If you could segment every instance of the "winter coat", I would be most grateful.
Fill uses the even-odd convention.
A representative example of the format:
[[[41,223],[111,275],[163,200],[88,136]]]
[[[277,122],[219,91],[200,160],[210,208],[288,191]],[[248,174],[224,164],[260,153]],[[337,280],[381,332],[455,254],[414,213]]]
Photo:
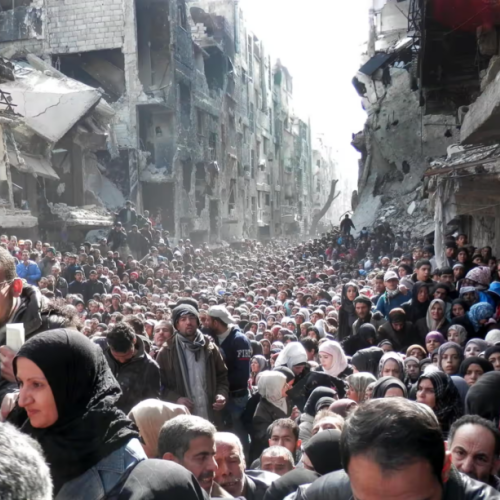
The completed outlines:
[[[114,229],[109,232],[107,239],[108,244],[113,252],[117,250],[121,247],[125,245],[127,241],[127,235],[123,229],[120,231],[115,231]]]
[[[227,400],[229,392],[228,372],[221,353],[210,337],[204,336],[205,340],[206,376],[208,409],[209,420],[218,426],[222,426],[222,417],[221,412],[215,412],[212,407],[215,400],[216,395],[223,395]],[[181,335],[177,333],[165,343],[157,357],[157,361],[160,367],[161,383],[161,398],[166,401],[176,403],[179,398],[184,397],[188,397],[188,392],[184,384],[181,368],[181,362],[176,344],[176,335]]]
[[[38,281],[41,277],[42,274],[37,264],[33,261],[29,260],[26,266],[22,261],[16,266],[16,270],[18,277],[26,280],[28,284],[32,285],[37,286]]]
[[[41,276],[45,277],[50,275],[52,271],[52,267],[58,263],[58,261],[54,258],[55,259],[50,259],[46,257],[40,261],[38,265],[39,268],[41,272]]]
[[[136,351],[133,357],[125,363],[119,363],[112,355],[109,347],[104,349],[104,353],[113,374],[119,383],[122,390],[122,394],[116,406],[127,414],[136,404],[147,399],[158,399],[160,396],[160,374],[158,364],[145,352],[144,343],[140,337],[136,335]]]
[[[101,295],[106,293],[106,291],[103,283],[98,280],[93,281],[89,280],[84,283],[83,288],[83,295],[85,303],[86,303],[93,298],[93,295],[97,293]]]
[[[403,331],[397,332],[393,329],[391,324],[388,322],[378,329],[378,341],[386,340],[390,341],[395,351],[398,352],[406,353],[407,348],[412,345],[421,343],[421,338],[411,322],[406,322]]]

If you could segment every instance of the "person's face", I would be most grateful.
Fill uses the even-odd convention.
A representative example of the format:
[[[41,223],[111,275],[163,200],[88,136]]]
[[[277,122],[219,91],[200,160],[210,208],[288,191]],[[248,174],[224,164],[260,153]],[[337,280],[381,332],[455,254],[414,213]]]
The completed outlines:
[[[254,373],[258,373],[260,370],[260,366],[257,360],[253,359],[250,366],[251,368],[251,372]]]
[[[423,265],[417,271],[417,277],[418,281],[426,281],[429,279],[431,272],[431,266],[427,265]]]
[[[402,331],[404,327],[405,326],[403,322],[394,322],[390,324],[394,330],[394,331],[399,332],[397,331]]]
[[[457,256],[457,258],[458,262],[462,264],[466,263],[468,256],[467,252],[463,251],[460,251]]]
[[[381,346],[383,347],[381,347],[384,352],[385,353],[394,351],[393,350],[393,348],[391,344],[387,343],[386,343]]]
[[[468,366],[465,376],[464,374],[464,379],[469,386],[471,386],[475,384],[484,373],[484,372],[480,365],[474,363]]]
[[[495,371],[500,371],[500,352],[496,352],[496,353],[491,354],[488,359],[489,362],[492,363],[493,367],[494,367]]]
[[[428,288],[424,286],[425,287],[421,287],[418,292],[417,297],[418,302],[423,303],[425,303],[429,298],[429,293]]]
[[[396,279],[392,279],[385,282],[385,284],[386,288],[390,291],[394,291],[397,289],[399,281]]]
[[[441,363],[441,367],[444,372],[450,376],[456,374],[458,371],[460,363],[460,357],[456,350],[456,349],[452,348],[445,350],[442,356]]]
[[[410,356],[415,357],[420,360],[424,359],[425,356],[424,355],[419,349],[413,349],[409,354]]]
[[[470,305],[472,305],[475,303],[476,299],[476,294],[473,292],[467,292],[469,293],[464,293],[462,297],[465,302]]]
[[[341,420],[333,417],[325,417],[315,424],[312,431],[313,436],[323,431],[328,430],[337,430],[342,431]]]
[[[400,374],[400,369],[398,363],[394,360],[388,359],[390,360],[386,361],[383,367],[381,376],[390,376],[392,377],[399,378]]]
[[[79,282],[81,282],[83,278],[82,274],[81,273],[77,273],[76,275],[75,273],[75,280]]]
[[[282,476],[293,469],[293,467],[289,461],[283,456],[272,457],[264,455],[261,460],[261,470],[271,472],[276,474]]]
[[[428,406],[432,409],[434,409],[436,404],[435,391],[434,387],[430,379],[422,379],[418,385],[417,396],[417,402],[424,404]]]
[[[447,338],[449,342],[454,342],[460,345],[460,335],[456,330],[451,329],[448,331],[448,335]]]
[[[155,327],[154,334],[154,342],[157,347],[161,347],[166,341],[170,339],[172,335],[171,330],[167,325],[163,324],[160,324]]]
[[[442,274],[440,278],[440,281],[443,283],[451,284],[453,281],[453,274]]]
[[[350,399],[358,403],[360,402],[358,393],[349,385],[349,386],[346,392],[346,398]]]
[[[319,357],[319,361],[322,367],[326,370],[330,369],[332,367],[333,361],[333,356],[325,352],[320,352],[318,356]]]
[[[464,354],[465,358],[471,357],[475,357],[479,356],[480,352],[481,352],[479,346],[474,343],[469,343],[466,348]]]
[[[441,345],[439,341],[435,339],[430,339],[426,341],[426,348],[428,353],[431,353]]]
[[[183,466],[194,475],[203,489],[210,495],[217,469],[217,463],[215,459],[216,451],[215,442],[213,438],[206,436],[201,436],[191,440],[189,448],[184,455],[181,464]]]
[[[58,411],[52,390],[42,370],[32,361],[26,358],[21,357],[17,359],[17,380],[19,384],[19,396],[18,403],[20,407],[26,410],[31,426],[35,428],[48,428],[57,422],[58,418]]]
[[[414,379],[419,376],[420,369],[419,365],[413,361],[408,361],[406,364],[406,370],[410,378]]]
[[[444,316],[444,312],[441,305],[439,303],[435,303],[431,308],[430,315],[431,313],[431,318],[436,321],[440,321],[443,317]]]
[[[234,497],[238,497],[242,495],[244,487],[244,473],[246,465],[238,444],[218,442],[216,448],[216,454],[215,458],[218,466],[215,479],[218,484],[230,494]]]
[[[121,353],[123,352],[118,352],[110,348],[110,352],[113,357],[118,363],[123,364],[131,360],[133,357],[135,353],[135,348],[133,345],[127,352]]]
[[[291,429],[278,426],[274,426],[269,441],[269,446],[280,446],[284,447],[289,450],[294,455],[298,447],[300,447],[301,441],[296,439]]]
[[[293,372],[296,376],[301,374],[304,370],[305,366],[303,365],[295,365],[297,366],[293,366],[292,369]]]
[[[189,314],[187,315],[181,316],[177,322],[177,329],[183,336],[190,337],[195,336],[198,326],[196,316]]]
[[[483,265],[483,260],[481,256],[477,256],[473,259],[473,263],[477,265]]]
[[[465,310],[461,304],[454,304],[452,307],[452,313],[454,317],[461,317],[465,315]]]
[[[367,317],[369,312],[370,312],[370,309],[368,305],[364,303],[356,303],[355,306],[356,316],[357,314],[358,318],[363,319]]]
[[[439,299],[445,301],[447,296],[447,294],[446,290],[442,288],[438,288],[434,293],[434,297],[435,299]]]
[[[457,244],[459,247],[467,244],[467,237],[465,235],[461,235],[457,237]]]
[[[352,302],[356,297],[357,296],[356,289],[353,287],[348,287],[346,293],[347,299]]]
[[[455,252],[454,248],[448,247],[447,247],[445,251],[446,257],[449,258],[453,258],[455,253]]]
[[[23,252],[22,254],[22,258],[24,262],[27,262],[29,259],[29,253],[27,252]]]
[[[489,430],[480,425],[470,424],[465,424],[458,428],[453,438],[453,442],[448,445],[451,452],[452,462],[459,471],[474,479],[488,484],[491,476],[497,473],[499,462],[495,454],[495,442],[494,437]]]
[[[355,455],[350,459],[347,472],[349,476],[354,499],[362,500],[378,500],[382,499],[393,500],[442,500],[442,486],[438,479],[433,473],[430,462],[420,459],[415,461],[410,464],[389,473],[378,465],[376,461],[364,455]]]
[[[390,387],[385,393],[384,398],[404,397],[404,394],[401,388],[397,387]]]

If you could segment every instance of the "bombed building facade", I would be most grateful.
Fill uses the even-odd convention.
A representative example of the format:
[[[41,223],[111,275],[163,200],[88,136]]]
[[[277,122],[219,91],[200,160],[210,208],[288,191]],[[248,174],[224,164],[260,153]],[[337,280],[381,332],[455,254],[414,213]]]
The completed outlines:
[[[364,130],[353,136],[352,144],[361,154],[355,223],[365,226],[388,221],[396,230],[410,229],[417,235],[435,236],[436,258],[441,259],[444,253],[443,243],[448,233],[465,232],[478,246],[496,242],[496,252],[500,252],[500,212],[498,202],[498,186],[500,166],[497,156],[500,137],[499,105],[500,101],[500,56],[499,45],[500,9],[497,2],[454,2],[446,0],[373,0],[369,15],[370,29],[366,58],[352,81],[368,115]]]
[[[75,82],[97,97],[71,119],[71,110],[58,109],[68,117],[64,134],[51,135],[31,127],[25,118],[22,128],[44,143],[38,149],[32,144],[11,145],[5,162],[27,208],[43,233],[50,230],[50,224],[64,216],[76,226],[74,213],[92,206],[98,219],[101,206],[113,210],[130,198],[141,210],[148,210],[173,237],[210,242],[248,237],[265,239],[308,230],[311,218],[325,197],[324,177],[335,175],[335,163],[321,148],[314,150],[310,124],[296,116],[293,106],[293,79],[286,67],[266,53],[265,44],[248,29],[237,0],[83,0],[77,1],[44,0],[0,2],[0,56],[18,67],[40,72],[42,76],[62,83]],[[25,188],[16,182],[17,160],[9,151],[16,148],[30,154],[36,152],[53,174],[51,180],[34,171]],[[61,104],[47,98],[39,111],[27,111],[47,118]],[[0,105],[1,114],[16,113],[16,109]],[[108,127],[103,141],[100,127]],[[7,227],[0,216],[0,230]],[[8,82],[0,88],[8,92]],[[91,230],[88,223],[80,227]]]

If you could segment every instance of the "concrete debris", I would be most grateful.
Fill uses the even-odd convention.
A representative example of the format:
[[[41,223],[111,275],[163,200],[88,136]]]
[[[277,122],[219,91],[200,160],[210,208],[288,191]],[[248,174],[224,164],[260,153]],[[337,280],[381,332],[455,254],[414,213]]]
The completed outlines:
[[[62,203],[52,204],[54,203],[47,203],[52,214],[57,216],[61,221],[65,222],[67,226],[96,226],[107,227],[112,225],[114,221],[114,217],[110,215],[107,210],[94,205],[90,205],[82,207],[72,207]]]
[[[417,205],[415,201],[412,201],[407,210],[408,215],[412,216],[417,207]]]

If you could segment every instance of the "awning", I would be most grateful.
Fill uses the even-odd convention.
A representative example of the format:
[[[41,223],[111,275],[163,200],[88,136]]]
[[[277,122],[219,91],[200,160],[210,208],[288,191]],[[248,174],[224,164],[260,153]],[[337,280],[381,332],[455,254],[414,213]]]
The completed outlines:
[[[59,181],[60,179],[48,160],[41,156],[31,155],[23,152],[19,154],[24,161],[24,163],[19,163],[17,155],[14,151],[10,150],[8,152],[9,161],[10,165],[22,172],[50,179]]]
[[[372,76],[377,70],[381,68],[395,58],[396,54],[395,53],[389,54],[381,52],[377,53],[360,68],[358,71],[368,76]]]

